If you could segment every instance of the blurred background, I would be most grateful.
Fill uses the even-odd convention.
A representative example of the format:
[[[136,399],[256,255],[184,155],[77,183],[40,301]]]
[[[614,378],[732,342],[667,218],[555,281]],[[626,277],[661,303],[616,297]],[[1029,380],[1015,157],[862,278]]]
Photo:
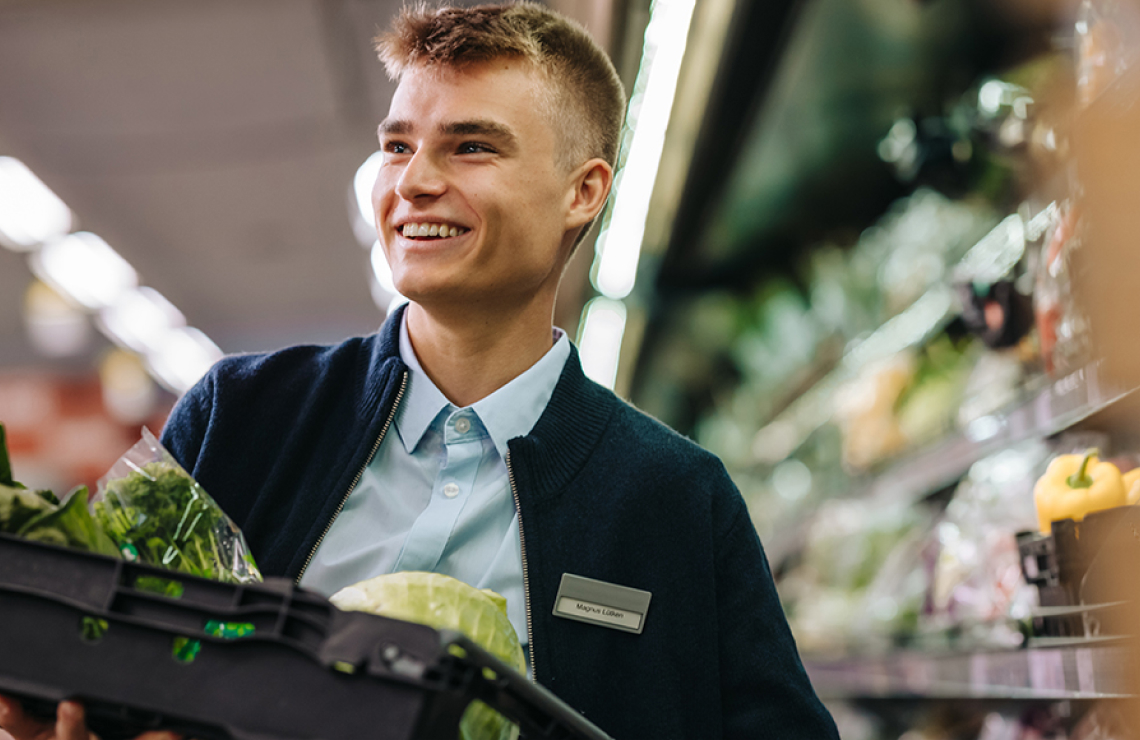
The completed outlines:
[[[1130,640],[1138,547],[1140,354],[1135,348],[1140,270],[1140,7],[1126,0],[553,0],[549,4],[581,21],[610,52],[631,96],[617,186],[607,212],[568,269],[555,321],[577,339],[588,374],[722,457],[749,504],[809,673],[847,739],[1131,738],[1138,736]],[[366,196],[375,172],[375,129],[393,92],[370,42],[401,4],[396,0],[200,0],[196,2],[0,0],[0,411],[17,481],[59,492],[96,481],[148,426],[157,433],[174,401],[222,354],[328,342],[374,330],[398,300],[375,246]],[[1060,458],[1079,467],[1094,448],[1105,493],[1096,503],[1056,504],[1083,484],[1049,466]]]

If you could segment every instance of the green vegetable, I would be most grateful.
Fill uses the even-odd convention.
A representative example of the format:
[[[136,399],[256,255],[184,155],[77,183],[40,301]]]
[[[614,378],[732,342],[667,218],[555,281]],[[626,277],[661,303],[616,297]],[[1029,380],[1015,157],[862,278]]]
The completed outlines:
[[[28,539],[63,546],[67,546],[107,555],[118,556],[118,549],[96,525],[87,508],[87,488],[82,486],[72,492],[66,502],[61,504],[55,494],[47,490],[32,491],[14,479],[7,447],[5,428],[0,423],[0,532],[12,534]]]
[[[526,671],[525,658],[517,635],[507,616],[505,599],[493,591],[476,589],[456,579],[441,574],[418,572],[398,572],[369,579],[340,590],[329,599],[334,605],[346,611],[364,611],[392,618],[424,624],[437,629],[452,629],[463,633],[522,674]],[[517,736],[517,726],[481,702],[474,700],[465,712],[460,725],[460,740],[506,740]]]
[[[24,524],[16,534],[27,539],[65,546],[76,547],[100,554],[118,557],[119,551],[115,544],[98,526],[88,510],[88,490],[86,486],[80,486],[71,492],[63,504],[41,514]]]
[[[246,582],[260,578],[238,530],[196,481],[176,464],[159,461],[145,464],[126,476],[108,481],[99,500],[93,503],[95,518],[126,558],[198,576],[231,582]]]
[[[14,480],[6,442],[6,433],[4,426],[0,423],[0,532],[15,534],[24,524],[36,516],[52,509],[53,503],[48,496],[55,497],[49,492],[30,491],[22,484]]]
[[[0,484],[0,532],[15,534],[29,521],[42,514],[52,511],[54,507],[49,501],[22,486],[16,486]]]

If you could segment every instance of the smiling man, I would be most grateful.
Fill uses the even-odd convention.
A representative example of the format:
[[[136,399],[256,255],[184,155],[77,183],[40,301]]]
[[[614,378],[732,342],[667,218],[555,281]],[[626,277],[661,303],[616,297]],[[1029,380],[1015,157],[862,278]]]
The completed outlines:
[[[745,503],[716,458],[585,378],[575,348],[551,320],[565,262],[609,195],[625,103],[612,63],[583,30],[539,5],[405,11],[377,47],[398,87],[378,134],[384,155],[373,193],[376,226],[398,290],[410,300],[375,334],[328,346],[306,346],[224,359],[178,403],[163,433],[164,444],[241,526],[265,575],[285,576],[324,594],[384,572],[421,570],[444,573],[503,595],[535,679],[616,738],[835,738],[835,727],[806,679]],[[58,734],[79,737],[73,715]]]
[[[399,293],[411,299],[404,318],[417,358],[443,395],[458,406],[471,405],[517,377],[551,349],[551,317],[562,272],[579,233],[603,207],[613,177],[610,162],[598,155],[568,164],[557,140],[547,74],[525,57],[507,56],[456,66],[418,64],[406,67],[378,136],[384,156],[373,194],[377,229]],[[387,42],[391,59],[395,40]]]

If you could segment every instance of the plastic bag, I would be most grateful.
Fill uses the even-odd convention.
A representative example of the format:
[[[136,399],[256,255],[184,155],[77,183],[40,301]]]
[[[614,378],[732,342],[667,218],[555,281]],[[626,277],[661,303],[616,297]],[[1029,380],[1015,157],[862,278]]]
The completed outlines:
[[[1036,590],[1023,580],[1016,532],[1036,528],[1036,515],[1032,492],[1033,484],[1050,456],[1050,445],[1038,440],[1029,440],[977,461],[957,487],[953,497],[934,530],[938,555],[930,592],[930,610],[924,626],[930,630],[958,629],[960,647],[963,640],[975,646],[1012,647],[1022,645],[1023,637],[1012,621],[1025,619],[1036,604]]]
[[[1087,318],[1078,306],[1074,295],[1073,276],[1077,253],[1081,250],[1083,226],[1080,205],[1069,203],[1064,206],[1063,216],[1051,233],[1043,247],[1038,267],[1034,292],[1034,308],[1042,357],[1047,373],[1053,377],[1061,377],[1088,362],[1091,351]]]
[[[116,544],[125,559],[163,567],[176,571],[227,582],[242,583],[258,582],[262,579],[242,533],[209,495],[175,460],[150,431],[144,428],[141,440],[125,453],[98,482],[97,491],[91,502],[91,510],[100,526]]]

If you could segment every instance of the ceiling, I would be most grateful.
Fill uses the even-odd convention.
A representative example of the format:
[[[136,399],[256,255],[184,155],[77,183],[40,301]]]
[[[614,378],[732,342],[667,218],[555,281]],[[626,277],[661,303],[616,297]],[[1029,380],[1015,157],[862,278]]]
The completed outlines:
[[[368,253],[352,234],[350,187],[355,170],[375,148],[375,126],[384,115],[394,88],[371,49],[371,39],[403,3],[399,0],[199,0],[188,2],[141,0],[0,0],[0,154],[18,157],[72,208],[80,229],[96,232],[135,267],[142,282],[163,294],[226,352],[257,351],[299,342],[323,342],[373,330],[384,319],[370,295]],[[64,360],[39,357],[26,337],[20,308],[31,276],[26,257],[0,248],[0,369],[86,367],[105,340],[96,339],[87,355]],[[601,19],[612,6],[609,0],[572,0],[564,3]]]

